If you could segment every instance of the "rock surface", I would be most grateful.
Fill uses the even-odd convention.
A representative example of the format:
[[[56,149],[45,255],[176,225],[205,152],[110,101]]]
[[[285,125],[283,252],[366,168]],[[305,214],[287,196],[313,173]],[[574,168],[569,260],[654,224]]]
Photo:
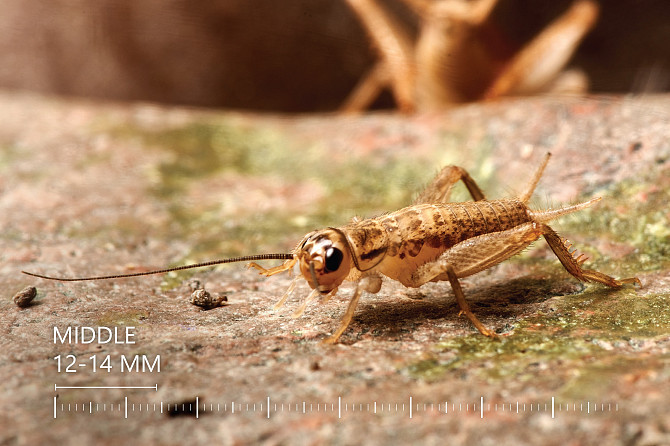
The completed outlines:
[[[0,98],[0,208],[2,275],[0,362],[0,444],[110,444],[114,442],[150,444],[321,444],[384,443],[472,444],[669,444],[667,415],[670,377],[670,210],[670,97],[566,99],[539,98],[457,108],[449,112],[410,116],[272,116],[158,107],[145,104],[108,104],[4,94]],[[61,283],[27,277],[20,270],[71,277],[134,272],[220,257],[269,252],[287,252],[307,231],[403,207],[445,163],[465,166],[491,199],[512,195],[524,186],[546,150],[554,154],[533,201],[535,207],[555,206],[601,195],[600,204],[551,225],[590,257],[586,264],[616,277],[639,276],[644,286],[614,290],[578,282],[565,273],[544,242],[502,265],[462,281],[465,293],[479,319],[502,335],[498,342],[482,337],[459,312],[449,284],[435,283],[413,291],[387,280],[377,296],[364,296],[339,345],[326,346],[318,342],[336,328],[352,289],[344,286],[335,300],[309,306],[301,319],[290,318],[308,289],[303,283],[280,311],[271,310],[292,279],[283,275],[265,279],[240,264],[171,275],[96,282]],[[132,343],[54,343],[54,326],[61,337],[68,327],[104,327],[99,334],[133,332]],[[205,312],[189,304],[194,280],[212,293],[227,296],[228,304]],[[17,308],[11,296],[28,285],[37,286],[38,296],[28,308]],[[135,357],[151,371],[122,371]],[[108,387],[144,386],[150,389],[69,389],[81,386]]]

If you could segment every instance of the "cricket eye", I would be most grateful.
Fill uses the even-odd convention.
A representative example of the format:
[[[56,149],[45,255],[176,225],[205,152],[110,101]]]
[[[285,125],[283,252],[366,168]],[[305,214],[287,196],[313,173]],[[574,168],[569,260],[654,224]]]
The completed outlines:
[[[336,271],[340,266],[342,262],[343,258],[343,254],[341,250],[337,248],[331,247],[326,251],[325,266],[325,272],[327,273]]]

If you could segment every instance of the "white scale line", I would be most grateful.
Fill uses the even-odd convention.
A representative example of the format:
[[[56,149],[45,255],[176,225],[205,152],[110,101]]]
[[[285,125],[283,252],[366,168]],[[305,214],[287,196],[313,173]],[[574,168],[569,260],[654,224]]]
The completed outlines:
[[[59,389],[151,389],[158,390],[158,385],[150,386],[60,386],[56,384],[54,386],[55,392]]]

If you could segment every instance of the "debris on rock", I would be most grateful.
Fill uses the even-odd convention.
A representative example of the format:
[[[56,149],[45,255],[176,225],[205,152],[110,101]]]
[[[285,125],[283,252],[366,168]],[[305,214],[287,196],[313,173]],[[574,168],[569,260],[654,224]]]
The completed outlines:
[[[205,310],[209,310],[218,307],[223,306],[225,301],[227,303],[227,296],[222,294],[217,294],[216,296],[212,296],[209,292],[204,289],[197,289],[192,293],[190,302],[194,305],[201,307]]]
[[[29,306],[37,294],[37,289],[33,286],[28,286],[23,289],[14,295],[13,300],[16,305],[21,308],[25,308]]]

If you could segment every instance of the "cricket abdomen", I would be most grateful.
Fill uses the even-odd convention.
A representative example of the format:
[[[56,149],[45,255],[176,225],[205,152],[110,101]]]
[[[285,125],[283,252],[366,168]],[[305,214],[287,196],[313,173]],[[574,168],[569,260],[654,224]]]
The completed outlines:
[[[506,230],[530,220],[526,207],[523,203],[513,200],[497,200],[457,203],[435,204],[422,204],[409,207],[380,218],[382,224],[391,235],[386,256],[405,258],[418,256],[425,247],[436,249],[441,252],[465,240],[479,235]]]
[[[436,204],[418,204],[375,218],[354,223],[342,228],[351,246],[357,268],[362,271],[375,270],[408,286],[411,274],[418,267],[439,257],[444,251],[465,240],[479,235],[507,230],[531,220],[526,205],[518,200],[502,200]]]

